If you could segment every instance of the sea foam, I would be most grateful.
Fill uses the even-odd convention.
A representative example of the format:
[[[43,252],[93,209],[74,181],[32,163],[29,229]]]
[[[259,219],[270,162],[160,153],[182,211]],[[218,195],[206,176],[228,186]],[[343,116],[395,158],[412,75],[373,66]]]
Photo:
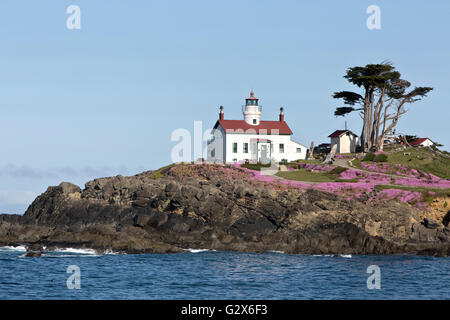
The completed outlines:
[[[89,255],[99,255],[99,254],[96,250],[92,249],[88,249],[72,248],[56,248],[56,249],[49,251],[51,252],[64,253],[74,254]]]
[[[17,247],[11,246],[2,246],[4,247],[0,247],[0,250],[3,251],[26,251],[26,250],[25,246],[15,246]]]
[[[188,251],[191,253],[198,253],[211,251],[214,252],[217,250],[211,249],[193,249],[190,248],[186,249],[182,249]]]

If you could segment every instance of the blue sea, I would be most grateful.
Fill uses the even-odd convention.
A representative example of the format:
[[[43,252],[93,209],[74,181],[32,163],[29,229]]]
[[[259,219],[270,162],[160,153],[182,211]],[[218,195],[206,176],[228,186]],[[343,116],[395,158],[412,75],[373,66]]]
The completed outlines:
[[[443,258],[416,256],[363,256],[351,255],[329,256],[295,255],[280,253],[241,253],[200,250],[193,250],[178,254],[144,254],[140,255],[108,254],[99,255],[90,250],[63,249],[38,258],[24,257],[24,248],[1,247],[0,252],[0,299],[450,299],[450,258]],[[367,280],[373,273],[367,273],[368,266],[379,266],[379,289],[368,289]]]

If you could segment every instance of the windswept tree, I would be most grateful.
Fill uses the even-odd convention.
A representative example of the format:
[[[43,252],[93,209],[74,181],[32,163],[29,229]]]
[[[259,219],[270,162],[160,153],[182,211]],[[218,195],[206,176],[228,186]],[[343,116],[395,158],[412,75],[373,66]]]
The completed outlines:
[[[344,106],[337,107],[334,114],[337,116],[344,116],[352,112],[358,112],[363,120],[363,124],[360,142],[365,153],[371,150],[379,151],[383,149],[383,144],[385,137],[395,129],[401,116],[407,112],[406,105],[420,100],[428,94],[434,88],[426,87],[417,87],[410,89],[411,83],[401,78],[401,75],[391,63],[382,63],[380,64],[369,64],[363,67],[358,66],[349,68],[344,78],[361,89],[361,92],[343,91],[333,93],[333,98],[339,99],[343,100]]]

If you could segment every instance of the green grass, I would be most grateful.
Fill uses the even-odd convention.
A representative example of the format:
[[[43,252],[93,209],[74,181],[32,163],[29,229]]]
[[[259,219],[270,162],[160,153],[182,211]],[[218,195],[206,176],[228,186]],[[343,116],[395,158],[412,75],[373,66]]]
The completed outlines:
[[[399,164],[427,173],[431,173],[443,179],[450,179],[450,159],[441,156],[428,149],[420,148],[408,148],[406,149],[388,154],[387,161],[388,164]],[[361,160],[357,159],[352,161],[353,166],[358,169],[363,169],[361,165]]]
[[[450,189],[435,188],[413,187],[406,186],[384,185],[378,185],[374,188],[379,191],[387,189],[397,189],[409,191],[417,192],[421,193],[422,198],[420,202],[426,202],[429,204],[431,204],[435,198],[440,197],[449,197],[450,195]],[[430,194],[429,191],[434,192],[434,194]]]
[[[285,179],[292,180],[300,181],[313,182],[330,182],[335,180],[330,178],[330,177],[323,173],[317,173],[308,171],[304,169],[300,169],[297,171],[288,171],[278,172],[276,175]]]
[[[357,182],[357,179],[347,180],[340,179],[338,178],[341,173],[347,169],[342,167],[337,167],[332,170],[328,172],[310,172],[305,169],[301,169],[294,171],[288,171],[278,172],[276,175],[285,179],[292,180],[310,182]]]
[[[439,155],[428,149],[422,148],[408,148],[408,149],[390,154],[389,153],[388,159],[388,163],[393,164],[401,164],[420,171],[433,174],[441,178],[450,179],[450,159]],[[404,155],[405,152],[408,155]]]
[[[314,164],[320,164],[324,161],[317,159],[313,159],[315,160],[297,160],[293,162],[290,163],[297,164],[295,163]]]
[[[363,169],[361,165],[361,160],[356,158],[355,159],[351,161],[352,166],[358,169],[362,169],[361,170]]]
[[[158,169],[151,173],[150,178],[158,180],[164,177],[165,173],[167,173],[169,170],[171,168],[177,164],[171,164],[166,166],[165,166]]]
[[[360,180],[356,178],[352,179],[336,179],[333,181],[338,182],[353,182],[351,183],[357,182]]]
[[[417,187],[409,186],[389,185],[376,185],[375,188],[379,191],[386,189],[398,189],[402,190],[419,192],[423,194],[429,194],[427,193],[431,191],[435,193],[437,194],[432,197],[443,197],[450,196],[450,189],[442,188],[433,188]]]

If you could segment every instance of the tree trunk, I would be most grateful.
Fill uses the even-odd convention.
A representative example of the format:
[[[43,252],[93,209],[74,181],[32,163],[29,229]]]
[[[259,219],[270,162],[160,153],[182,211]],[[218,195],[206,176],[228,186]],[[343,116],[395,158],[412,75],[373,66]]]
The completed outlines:
[[[310,147],[310,148],[308,152],[307,160],[314,160],[313,154],[314,148],[314,143],[312,140]]]
[[[361,145],[363,152],[367,152],[368,146],[367,140],[368,134],[368,118],[370,103],[370,89],[366,87],[365,90],[364,110],[363,117],[363,125],[361,137]]]
[[[374,101],[373,102],[374,96],[374,89],[371,89],[370,94],[370,99],[368,107],[368,114],[367,125],[368,125],[366,134],[367,146],[367,152],[371,151],[373,143],[372,137],[373,133],[373,122],[372,124],[373,119],[373,115]]]

